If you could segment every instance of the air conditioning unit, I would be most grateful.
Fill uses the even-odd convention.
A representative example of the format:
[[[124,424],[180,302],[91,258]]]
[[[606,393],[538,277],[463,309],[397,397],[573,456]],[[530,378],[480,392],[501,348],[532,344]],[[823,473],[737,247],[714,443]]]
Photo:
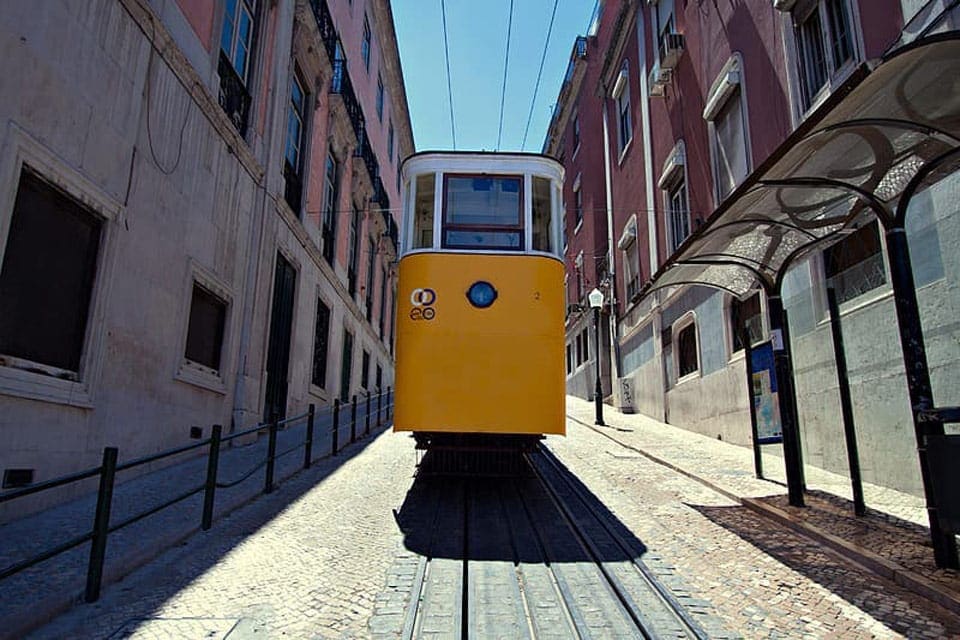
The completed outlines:
[[[775,9],[781,11],[786,12],[791,11],[796,1],[797,0],[773,0],[773,5]]]
[[[666,85],[670,83],[672,76],[672,71],[669,69],[662,69],[656,62],[651,69],[648,77],[649,93],[651,97],[663,97]]]
[[[682,34],[666,32],[660,35],[659,47],[660,67],[663,69],[673,69],[675,66],[684,48],[684,37]]]

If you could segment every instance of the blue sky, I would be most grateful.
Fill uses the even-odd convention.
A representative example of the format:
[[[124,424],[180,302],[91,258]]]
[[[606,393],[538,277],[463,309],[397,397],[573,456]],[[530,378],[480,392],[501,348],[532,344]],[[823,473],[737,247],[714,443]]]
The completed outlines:
[[[575,38],[586,33],[596,0],[514,0],[500,150],[540,151]],[[444,0],[450,61],[450,74],[457,150],[493,150],[497,149],[507,32],[511,0]],[[415,142],[417,150],[453,149],[440,0],[394,0],[392,4]],[[554,3],[557,7],[542,74],[525,143],[521,149]]]

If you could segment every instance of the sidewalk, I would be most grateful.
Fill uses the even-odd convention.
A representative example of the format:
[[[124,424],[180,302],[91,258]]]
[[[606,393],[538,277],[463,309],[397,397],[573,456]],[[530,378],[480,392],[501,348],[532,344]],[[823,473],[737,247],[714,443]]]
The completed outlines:
[[[603,407],[605,427],[595,426],[595,404],[567,395],[567,414],[569,418],[653,460],[706,485],[751,509],[819,542],[861,566],[955,612],[960,613],[960,572],[935,567],[923,498],[864,482],[863,488],[867,512],[862,518],[853,513],[852,489],[848,478],[807,465],[804,470],[807,487],[804,508],[788,505],[782,458],[771,454],[763,454],[764,479],[756,479],[752,450],[697,434],[638,414],[623,414],[607,405]]]
[[[86,543],[0,582],[0,638],[17,637],[83,600],[90,544]],[[203,497],[202,492],[109,535],[103,579],[103,589],[199,531]],[[0,526],[0,567],[7,567],[91,530],[96,502],[95,488],[93,493]],[[203,484],[206,475],[207,449],[201,448],[199,454],[158,470],[128,480],[119,473],[112,500],[111,525]],[[234,510],[263,494],[265,469],[261,468],[240,480],[266,459],[268,437],[261,436],[251,443],[224,447],[221,451],[218,473],[218,482],[238,482],[234,487],[217,489],[213,525]],[[305,440],[306,422],[302,420],[278,431],[275,485],[302,471],[305,451],[299,445]],[[312,457],[313,461],[329,456],[332,449],[332,415],[328,409],[317,411]],[[342,449],[351,442],[349,411],[339,421],[338,448]],[[356,438],[364,447],[366,420],[363,404],[358,406]],[[387,428],[376,426],[376,404],[371,407],[371,436]],[[119,451],[120,463],[125,461],[124,451]],[[356,453],[354,448],[342,460]]]

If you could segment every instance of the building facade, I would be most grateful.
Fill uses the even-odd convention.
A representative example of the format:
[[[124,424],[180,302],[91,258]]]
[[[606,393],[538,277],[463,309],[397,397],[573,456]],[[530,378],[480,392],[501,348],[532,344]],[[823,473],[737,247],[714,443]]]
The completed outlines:
[[[0,430],[6,444],[0,452],[6,488],[98,465],[103,446],[119,447],[121,461],[180,445],[217,423],[230,432],[393,384],[393,320],[400,162],[414,147],[389,1],[385,0],[97,0],[77,3],[7,4],[0,12],[4,50],[0,104]]]
[[[646,291],[645,287],[699,228],[727,203],[747,177],[765,165],[789,137],[861,66],[920,36],[959,28],[957,7],[949,3],[900,0],[763,0],[716,4],[661,0],[648,2],[602,1],[599,33],[586,38],[603,45],[584,61],[586,78],[596,66],[598,80],[561,94],[557,114],[586,103],[599,105],[601,138],[591,141],[605,153],[594,172],[609,174],[605,206],[611,215],[596,219],[612,248],[605,291],[614,321],[608,329],[612,349],[600,356],[611,361],[614,403],[706,435],[748,446],[752,443],[744,342],[757,346],[772,339],[768,300],[762,289],[742,298],[699,285]],[[839,300],[864,480],[919,494],[922,488],[883,233],[875,220],[796,262],[786,274],[781,293],[788,314],[802,451],[806,463],[847,474],[836,369],[827,310],[827,286],[833,287]],[[906,224],[937,405],[956,404],[960,396],[957,380],[958,333],[948,311],[957,305],[956,285],[960,276],[948,244],[957,231],[960,178],[948,174],[913,202]],[[569,167],[569,121],[555,115],[545,147]]]

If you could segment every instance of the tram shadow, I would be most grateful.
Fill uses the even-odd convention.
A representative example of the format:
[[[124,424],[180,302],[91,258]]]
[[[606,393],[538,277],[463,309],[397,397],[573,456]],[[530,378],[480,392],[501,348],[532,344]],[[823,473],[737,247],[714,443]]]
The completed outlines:
[[[545,563],[621,562],[639,559],[647,552],[646,546],[567,468],[549,454],[536,453],[520,464],[510,465],[515,472],[508,475],[446,475],[418,474],[395,516],[407,550],[424,557],[476,561],[497,561],[517,563]]]

